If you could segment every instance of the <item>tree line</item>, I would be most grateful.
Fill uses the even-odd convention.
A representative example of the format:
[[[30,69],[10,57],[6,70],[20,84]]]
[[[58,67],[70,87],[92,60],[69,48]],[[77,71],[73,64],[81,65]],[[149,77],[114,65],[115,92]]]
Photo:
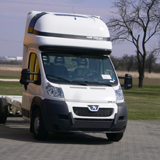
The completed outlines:
[[[131,71],[138,71],[139,67],[139,65],[137,55],[130,55],[130,56],[126,54],[125,54],[121,57],[117,57],[111,56],[112,61],[116,70],[126,71],[130,72]],[[153,54],[149,54],[146,59],[145,68],[145,72],[152,73],[150,72],[160,73],[160,64],[156,63],[157,59],[157,56],[156,55],[152,53]]]

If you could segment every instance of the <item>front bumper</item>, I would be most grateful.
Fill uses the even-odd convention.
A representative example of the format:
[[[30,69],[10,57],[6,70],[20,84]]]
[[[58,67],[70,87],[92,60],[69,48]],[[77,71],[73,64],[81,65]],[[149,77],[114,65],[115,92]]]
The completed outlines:
[[[67,104],[63,101],[59,101],[49,100],[45,99],[44,101],[43,99],[43,115],[45,126],[47,131],[56,132],[66,132],[79,131],[98,132],[111,133],[124,132],[125,129],[127,124],[127,108],[125,103],[121,103],[117,104],[118,108],[118,112],[115,115],[113,119],[106,119],[95,117],[97,118],[73,118],[72,112],[69,112]]]

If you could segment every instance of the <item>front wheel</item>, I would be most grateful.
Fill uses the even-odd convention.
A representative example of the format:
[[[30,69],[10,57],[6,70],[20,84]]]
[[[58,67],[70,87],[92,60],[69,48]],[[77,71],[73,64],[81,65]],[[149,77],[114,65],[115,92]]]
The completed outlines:
[[[123,133],[106,133],[106,135],[109,141],[112,141],[117,142],[121,140],[123,136]]]
[[[42,116],[41,112],[39,108],[37,108],[34,113],[33,116],[32,124],[33,123],[32,125],[33,129],[32,128],[34,138],[38,140],[43,140],[47,138],[48,132],[45,130]]]

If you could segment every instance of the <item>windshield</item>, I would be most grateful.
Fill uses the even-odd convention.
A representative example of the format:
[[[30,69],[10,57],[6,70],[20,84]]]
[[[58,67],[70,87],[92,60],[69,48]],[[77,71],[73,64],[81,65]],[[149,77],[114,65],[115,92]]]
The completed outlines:
[[[106,85],[110,86],[117,85],[117,78],[111,62],[109,57],[107,56],[90,55],[80,54],[81,55],[65,53],[49,52],[42,52],[42,59],[46,76],[46,77],[50,82],[57,83],[61,83],[65,84],[68,83],[72,84],[89,85]]]

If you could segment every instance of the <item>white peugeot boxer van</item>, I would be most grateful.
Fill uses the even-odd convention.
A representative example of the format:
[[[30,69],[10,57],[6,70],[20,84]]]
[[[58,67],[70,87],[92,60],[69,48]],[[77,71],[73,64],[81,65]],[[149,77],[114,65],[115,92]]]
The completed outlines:
[[[124,99],[122,89],[110,58],[112,48],[112,44],[110,40],[110,35],[107,27],[100,17],[96,16],[69,14],[60,13],[40,12],[33,11],[28,14],[24,39],[23,60],[22,68],[23,68],[20,82],[24,85],[24,89],[22,99],[22,114],[25,119],[30,122],[30,130],[36,139],[43,139],[47,137],[48,132],[74,132],[78,131],[91,132],[100,132],[105,133],[110,141],[119,141],[123,136],[127,123],[127,108]],[[126,74],[124,87],[128,89],[132,87],[132,77]]]

